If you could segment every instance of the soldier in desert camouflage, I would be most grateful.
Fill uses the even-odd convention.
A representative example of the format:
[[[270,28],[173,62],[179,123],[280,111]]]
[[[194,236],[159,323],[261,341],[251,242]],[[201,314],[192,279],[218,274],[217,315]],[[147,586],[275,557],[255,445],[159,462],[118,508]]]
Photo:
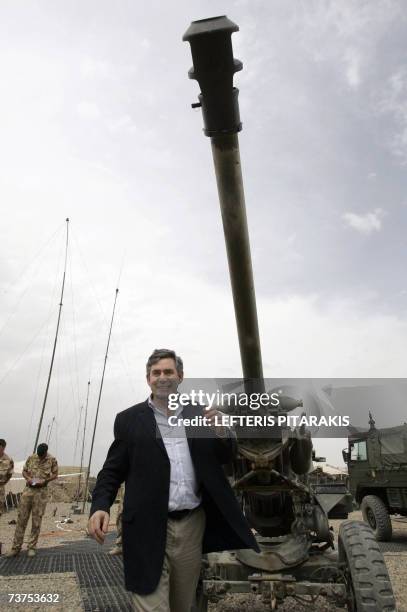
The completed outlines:
[[[0,439],[0,518],[5,508],[5,486],[10,479],[13,473],[14,468],[14,464],[13,459],[8,456],[5,452],[6,445],[6,441],[4,439]]]
[[[116,541],[114,546],[109,552],[110,555],[122,555],[122,515],[123,511],[124,491],[124,484],[122,484],[120,488],[118,496],[119,502],[117,514],[116,519],[116,526],[117,532]]]
[[[26,480],[26,486],[21,496],[18,517],[11,551],[6,556],[15,556],[19,554],[23,543],[24,535],[30,514],[32,514],[32,527],[30,537],[27,545],[29,558],[35,556],[36,552],[36,547],[40,531],[42,519],[47,503],[48,497],[47,484],[58,477],[58,467],[57,460],[47,452],[48,448],[47,444],[43,443],[37,447],[37,453],[33,454],[29,456],[23,468],[23,476]]]

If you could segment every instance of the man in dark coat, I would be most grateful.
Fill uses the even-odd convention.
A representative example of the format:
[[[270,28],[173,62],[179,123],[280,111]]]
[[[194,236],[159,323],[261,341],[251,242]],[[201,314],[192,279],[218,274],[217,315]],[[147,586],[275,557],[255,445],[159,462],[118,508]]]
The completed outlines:
[[[168,416],[174,415],[168,408],[168,396],[176,391],[183,378],[183,361],[172,351],[161,349],[152,354],[147,363],[147,382],[153,394],[146,401],[131,407],[115,416],[114,439],[94,489],[88,531],[101,544],[108,529],[110,507],[114,501],[121,483],[126,482],[123,513],[123,559],[126,589],[133,592],[134,608],[141,612],[189,612],[199,577],[202,553],[247,548],[258,550],[257,543],[243,515],[221,465],[231,462],[236,452],[236,440],[225,428],[178,426],[176,435],[168,423]],[[175,414],[184,418],[202,416],[202,407],[190,405],[184,408],[180,406]],[[204,413],[212,425],[217,411],[212,409]]]

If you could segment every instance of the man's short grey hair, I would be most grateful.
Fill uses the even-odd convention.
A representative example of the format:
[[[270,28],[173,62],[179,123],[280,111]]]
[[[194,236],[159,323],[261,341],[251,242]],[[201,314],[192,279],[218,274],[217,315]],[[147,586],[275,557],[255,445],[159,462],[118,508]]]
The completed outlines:
[[[177,372],[180,377],[183,373],[183,362],[181,358],[173,350],[167,349],[155,349],[148,359],[146,366],[146,371],[147,377],[150,375],[151,367],[160,360],[163,359],[170,358],[174,360]]]

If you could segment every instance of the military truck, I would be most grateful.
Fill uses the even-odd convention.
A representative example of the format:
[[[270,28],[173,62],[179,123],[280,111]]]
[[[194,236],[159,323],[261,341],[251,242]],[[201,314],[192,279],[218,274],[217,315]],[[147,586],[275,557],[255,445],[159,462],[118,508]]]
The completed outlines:
[[[348,449],[343,451],[343,457],[348,466],[349,478],[349,488],[361,510],[365,521],[370,525],[378,541],[387,541],[391,539],[392,533],[391,515],[396,513],[407,517],[407,422],[399,426],[381,429],[375,428],[375,422],[370,414],[369,431],[354,433],[348,437]]]

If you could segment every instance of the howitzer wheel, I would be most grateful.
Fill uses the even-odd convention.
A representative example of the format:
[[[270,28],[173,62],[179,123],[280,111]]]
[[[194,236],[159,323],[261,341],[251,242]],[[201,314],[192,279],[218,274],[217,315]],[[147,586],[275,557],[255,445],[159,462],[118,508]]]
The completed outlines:
[[[347,607],[352,612],[392,612],[396,610],[395,600],[389,576],[381,550],[370,527],[361,521],[345,521],[340,525],[338,544],[338,558],[340,567],[345,574],[348,590],[348,596]]]
[[[362,500],[361,507],[363,518],[371,527],[378,541],[387,541],[391,540],[392,534],[392,527],[390,515],[384,502],[378,497],[374,495],[367,495]]]

